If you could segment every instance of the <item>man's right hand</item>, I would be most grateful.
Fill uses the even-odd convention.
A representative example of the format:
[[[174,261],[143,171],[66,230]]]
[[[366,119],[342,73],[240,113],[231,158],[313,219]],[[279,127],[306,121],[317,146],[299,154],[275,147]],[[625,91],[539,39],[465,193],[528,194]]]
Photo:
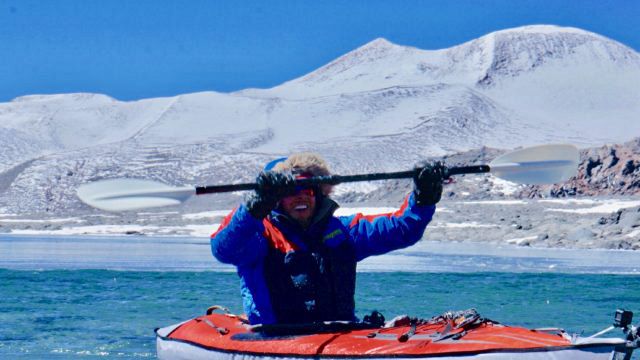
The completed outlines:
[[[258,219],[262,219],[268,215],[272,209],[274,209],[282,198],[295,192],[295,177],[290,173],[286,173],[270,171],[262,171],[256,179],[257,187],[254,194],[251,195],[246,204],[248,210],[251,215]]]

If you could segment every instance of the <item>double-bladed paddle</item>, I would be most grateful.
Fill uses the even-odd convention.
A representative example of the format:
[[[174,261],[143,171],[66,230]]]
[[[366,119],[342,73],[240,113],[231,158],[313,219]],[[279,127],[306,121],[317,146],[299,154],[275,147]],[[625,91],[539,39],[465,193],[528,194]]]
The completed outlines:
[[[256,183],[247,183],[193,187],[189,186],[179,187],[170,186],[156,181],[123,178],[98,181],[82,185],[77,190],[78,197],[85,203],[93,207],[108,211],[124,211],[180,204],[195,195],[257,189]],[[509,181],[528,184],[549,184],[563,182],[575,175],[579,161],[579,150],[573,145],[560,144],[556,145],[544,145],[526,148],[507,153],[493,160],[487,165],[479,165],[447,168],[449,176],[464,174],[489,173],[499,178]],[[357,175],[329,175],[296,180],[296,185],[335,184],[351,182],[393,179],[413,178],[416,170],[398,172],[361,174]]]

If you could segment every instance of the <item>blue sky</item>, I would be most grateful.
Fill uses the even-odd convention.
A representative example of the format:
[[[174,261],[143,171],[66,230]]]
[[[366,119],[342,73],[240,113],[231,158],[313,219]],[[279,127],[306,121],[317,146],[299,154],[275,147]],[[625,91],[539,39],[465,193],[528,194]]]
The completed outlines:
[[[271,87],[310,72],[341,55],[378,37],[383,37],[395,43],[426,49],[438,49],[453,46],[496,30],[531,24],[550,24],[579,27],[609,37],[640,51],[640,1],[592,1],[456,0],[444,1],[390,0],[298,1],[266,0],[212,0],[172,1],[150,0],[0,0],[0,101],[4,102],[21,95],[81,92],[105,93],[122,101],[211,90],[225,92],[251,87]]]

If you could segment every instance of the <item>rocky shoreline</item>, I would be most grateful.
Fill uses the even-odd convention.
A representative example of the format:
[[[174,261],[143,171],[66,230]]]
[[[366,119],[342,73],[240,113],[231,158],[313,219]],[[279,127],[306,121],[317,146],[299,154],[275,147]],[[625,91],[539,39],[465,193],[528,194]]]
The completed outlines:
[[[525,247],[538,247],[580,249],[611,249],[640,250],[640,199],[633,197],[604,198],[542,199],[468,200],[443,199],[430,226],[425,233],[423,240],[445,242],[449,241],[462,242],[468,241],[498,244],[510,244]],[[6,215],[0,216],[0,231],[10,234],[35,235],[85,235],[173,236],[209,237],[228,210],[218,210],[209,212],[182,214],[176,211],[158,211],[105,215],[89,215],[66,218],[47,218],[31,219]],[[338,214],[347,214],[355,212],[376,213],[393,210],[393,206],[375,207],[370,204],[356,206],[344,202]]]

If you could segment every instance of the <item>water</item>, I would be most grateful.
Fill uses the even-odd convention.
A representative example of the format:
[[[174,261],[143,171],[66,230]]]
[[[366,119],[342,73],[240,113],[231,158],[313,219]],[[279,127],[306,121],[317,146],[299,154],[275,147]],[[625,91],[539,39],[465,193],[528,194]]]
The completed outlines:
[[[0,241],[0,359],[72,359],[101,356],[107,358],[155,358],[155,342],[153,329],[182,321],[203,314],[208,306],[218,304],[228,306],[233,312],[241,312],[237,277],[231,268],[214,263],[203,239],[135,238],[36,238],[3,236]],[[422,244],[415,248],[366,262],[358,275],[357,304],[359,316],[378,309],[388,318],[401,314],[430,317],[448,310],[475,308],[484,316],[507,324],[531,327],[561,327],[573,332],[590,335],[610,325],[616,308],[626,308],[640,315],[640,278],[633,269],[640,255],[632,252],[595,252],[535,250],[454,244]]]

